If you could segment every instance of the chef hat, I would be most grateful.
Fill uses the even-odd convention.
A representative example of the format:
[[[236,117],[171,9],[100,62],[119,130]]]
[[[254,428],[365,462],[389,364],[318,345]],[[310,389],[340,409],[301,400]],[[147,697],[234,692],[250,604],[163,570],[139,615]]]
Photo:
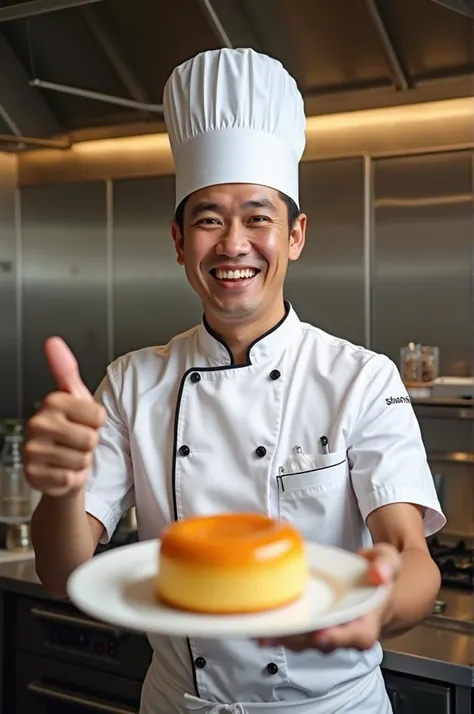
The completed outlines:
[[[175,206],[195,190],[208,186],[225,183],[253,183],[277,189],[290,197],[299,205],[298,166],[305,147],[305,116],[303,99],[294,80],[278,61],[251,49],[223,49],[203,52],[175,68],[165,85],[163,103],[165,120],[175,165],[176,179]]]

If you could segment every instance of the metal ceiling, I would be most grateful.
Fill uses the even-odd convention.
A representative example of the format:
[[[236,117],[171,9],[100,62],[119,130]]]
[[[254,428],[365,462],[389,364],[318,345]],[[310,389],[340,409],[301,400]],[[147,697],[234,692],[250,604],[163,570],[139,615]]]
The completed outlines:
[[[18,0],[14,5],[0,0],[0,148],[15,149],[50,141],[65,148],[73,140],[145,133],[163,129],[161,106],[163,86],[173,67],[200,51],[225,46],[249,46],[280,59],[296,79],[305,97],[307,113],[312,114],[474,94],[474,0],[287,0],[175,0],[166,3],[155,0],[41,0]]]

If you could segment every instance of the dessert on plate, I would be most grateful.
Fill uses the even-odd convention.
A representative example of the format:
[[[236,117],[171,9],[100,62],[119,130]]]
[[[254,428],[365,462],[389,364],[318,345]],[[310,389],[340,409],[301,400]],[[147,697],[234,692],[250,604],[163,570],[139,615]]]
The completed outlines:
[[[291,524],[256,513],[230,513],[210,516],[194,517],[172,523],[162,533],[159,555],[159,566],[155,586],[157,597],[166,605],[190,612],[226,615],[263,612],[281,607],[299,599],[305,590],[309,574],[303,537]]]

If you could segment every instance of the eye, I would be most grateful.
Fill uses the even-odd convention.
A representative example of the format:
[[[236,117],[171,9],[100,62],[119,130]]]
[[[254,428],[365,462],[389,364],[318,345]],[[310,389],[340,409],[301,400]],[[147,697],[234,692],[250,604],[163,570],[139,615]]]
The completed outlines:
[[[202,218],[196,221],[193,225],[197,226],[204,225],[218,225],[220,224],[219,219],[215,218],[207,217],[206,218]]]
[[[251,222],[258,223],[263,222],[267,222],[270,220],[267,216],[261,215],[255,215],[257,216],[252,216],[250,219]]]

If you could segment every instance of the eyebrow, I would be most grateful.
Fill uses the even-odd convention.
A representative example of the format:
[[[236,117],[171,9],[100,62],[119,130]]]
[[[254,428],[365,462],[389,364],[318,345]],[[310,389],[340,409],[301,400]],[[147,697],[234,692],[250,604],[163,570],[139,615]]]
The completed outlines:
[[[202,213],[207,211],[222,213],[224,209],[223,205],[215,202],[206,202],[202,201],[193,206],[190,213],[190,218],[195,218]],[[277,212],[277,207],[268,199],[252,199],[241,204],[240,209],[245,210],[251,208],[264,208],[276,215]]]

